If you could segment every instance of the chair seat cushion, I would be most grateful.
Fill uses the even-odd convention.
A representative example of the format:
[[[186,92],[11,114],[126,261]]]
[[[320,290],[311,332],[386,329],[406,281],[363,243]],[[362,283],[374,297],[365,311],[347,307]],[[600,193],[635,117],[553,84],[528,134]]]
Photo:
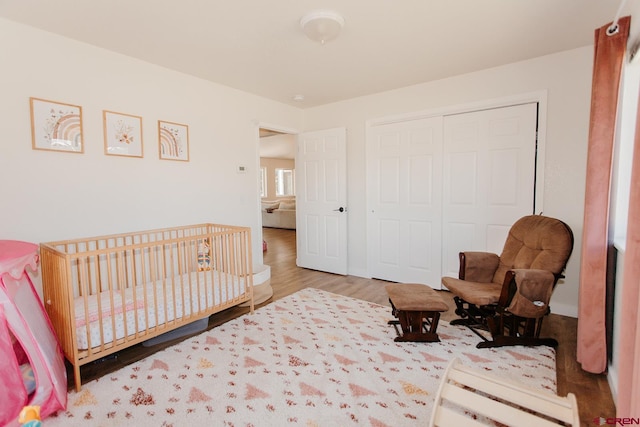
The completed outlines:
[[[442,277],[442,284],[454,294],[469,303],[481,306],[494,304],[498,303],[503,285],[491,282],[487,283],[466,281],[450,277]]]
[[[403,311],[427,311],[442,312],[448,310],[448,306],[436,291],[426,285],[411,283],[400,283],[385,286],[389,297],[396,309]]]

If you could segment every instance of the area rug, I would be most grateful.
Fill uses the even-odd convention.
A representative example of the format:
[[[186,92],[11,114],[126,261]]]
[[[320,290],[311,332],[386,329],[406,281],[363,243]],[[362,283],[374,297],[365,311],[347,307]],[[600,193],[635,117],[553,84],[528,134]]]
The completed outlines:
[[[466,364],[537,389],[556,392],[555,351],[547,347],[514,347],[491,349],[475,349],[479,338],[467,329],[442,322],[438,328],[441,343],[395,343],[395,329],[387,324],[392,312],[387,307],[310,288],[298,292],[176,345],[120,370],[84,385],[80,392],[69,393],[67,410],[45,419],[45,426],[233,426],[281,426],[288,424],[307,426],[352,426],[393,427],[425,425],[429,418],[441,376],[450,360],[456,356]]]

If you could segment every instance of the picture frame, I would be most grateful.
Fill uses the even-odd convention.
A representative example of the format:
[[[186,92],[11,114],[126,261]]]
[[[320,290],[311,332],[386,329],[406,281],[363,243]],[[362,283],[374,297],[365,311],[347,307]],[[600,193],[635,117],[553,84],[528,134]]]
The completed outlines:
[[[158,132],[159,154],[160,159],[166,160],[189,161],[189,141],[188,126],[184,124],[160,120],[158,120]]]
[[[143,154],[142,117],[107,110],[103,110],[103,119],[105,154],[109,155],[135,157],[142,158]]]
[[[84,150],[82,119],[82,106],[31,97],[30,102],[31,127],[32,139],[32,149],[37,150],[59,151],[83,154]]]

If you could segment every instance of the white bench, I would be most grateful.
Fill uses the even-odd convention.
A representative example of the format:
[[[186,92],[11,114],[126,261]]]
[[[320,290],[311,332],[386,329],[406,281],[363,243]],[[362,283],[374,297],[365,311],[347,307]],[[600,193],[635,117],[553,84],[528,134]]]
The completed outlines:
[[[430,427],[441,426],[454,426],[477,427],[489,425],[493,426],[495,422],[514,427],[545,427],[568,426],[580,427],[576,397],[571,393],[564,397],[524,387],[514,383],[502,380],[465,366],[456,358],[451,361],[445,373],[435,398],[434,407],[429,424]],[[488,423],[481,422],[484,417]],[[475,414],[479,419],[473,419]]]

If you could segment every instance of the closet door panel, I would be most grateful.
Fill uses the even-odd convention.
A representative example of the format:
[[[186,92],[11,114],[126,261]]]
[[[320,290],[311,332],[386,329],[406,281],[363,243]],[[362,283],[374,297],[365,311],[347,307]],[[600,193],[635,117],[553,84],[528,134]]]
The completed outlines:
[[[500,253],[510,227],[519,217],[533,213],[535,183],[537,103],[520,105],[374,126],[369,130],[367,152],[367,232],[369,271],[372,277],[393,281],[423,283],[439,289],[442,275],[457,276],[459,267],[458,252],[474,250]]]
[[[445,186],[444,190],[448,195],[451,205],[460,209],[468,209],[475,205],[477,200],[476,194],[478,189],[475,184],[478,179],[478,158],[477,153],[471,152],[466,152],[462,153],[451,153],[448,163],[445,167]]]
[[[533,103],[453,115],[444,117],[443,152],[445,168],[442,206],[443,212],[443,275],[458,276],[457,260],[459,251],[489,251],[500,254],[511,225],[522,216],[533,213],[535,189],[535,172],[537,105]]]
[[[440,288],[441,274],[441,222],[442,118],[432,118],[384,125],[371,129],[367,148],[368,246],[369,269],[372,277],[399,282],[421,283]]]

